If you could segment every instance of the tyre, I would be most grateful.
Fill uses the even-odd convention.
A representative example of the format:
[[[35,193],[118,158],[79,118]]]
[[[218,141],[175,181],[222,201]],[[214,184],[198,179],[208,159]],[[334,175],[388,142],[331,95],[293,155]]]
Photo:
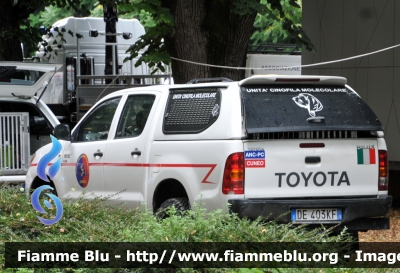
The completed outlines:
[[[353,251],[358,250],[360,249],[359,238],[359,232],[357,231],[348,231],[348,233],[350,233],[352,237],[356,240],[352,245],[351,247]]]
[[[168,212],[169,208],[174,207],[175,207],[177,215],[182,215],[184,211],[189,210],[190,206],[188,198],[170,198],[163,202],[160,207],[157,211],[156,214],[157,218],[162,219],[164,219],[168,217]]]

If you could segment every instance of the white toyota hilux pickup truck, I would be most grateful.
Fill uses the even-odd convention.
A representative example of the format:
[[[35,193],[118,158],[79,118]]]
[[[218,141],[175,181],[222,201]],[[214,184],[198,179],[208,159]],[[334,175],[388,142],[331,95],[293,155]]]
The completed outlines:
[[[346,78],[326,76],[302,76],[258,75],[236,82],[213,82],[194,84],[151,86],[127,89],[115,92],[105,97],[92,107],[71,132],[63,123],[55,128],[55,135],[61,144],[61,165],[59,171],[49,179],[59,198],[78,198],[85,191],[88,199],[97,196],[111,196],[109,202],[124,202],[131,207],[137,207],[143,203],[154,212],[172,205],[180,209],[189,209],[192,203],[200,203],[209,210],[224,209],[253,220],[260,216],[285,222],[347,226],[348,230],[359,231],[390,228],[390,221],[385,216],[390,210],[392,199],[388,194],[388,173],[387,152],[382,125],[374,113],[353,89],[346,85]],[[34,189],[47,183],[38,177],[37,162],[51,150],[51,143],[38,150],[27,175],[27,189]]]

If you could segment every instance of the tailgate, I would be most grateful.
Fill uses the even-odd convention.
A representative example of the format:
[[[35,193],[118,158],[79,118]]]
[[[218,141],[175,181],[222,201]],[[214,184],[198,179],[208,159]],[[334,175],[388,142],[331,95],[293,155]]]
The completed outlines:
[[[298,139],[290,140],[250,140],[244,142],[245,158],[245,198],[294,198],[313,197],[317,198],[328,197],[369,196],[378,194],[378,152],[376,139],[320,139],[316,140]]]

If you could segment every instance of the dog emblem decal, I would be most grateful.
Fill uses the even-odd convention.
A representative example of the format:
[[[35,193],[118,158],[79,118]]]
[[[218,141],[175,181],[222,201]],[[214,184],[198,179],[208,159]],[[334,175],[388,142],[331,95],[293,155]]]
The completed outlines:
[[[323,105],[322,104],[317,98],[310,94],[306,93],[301,93],[297,96],[292,98],[295,103],[299,106],[307,109],[311,117],[315,117],[316,114],[315,113],[322,110],[323,109]]]

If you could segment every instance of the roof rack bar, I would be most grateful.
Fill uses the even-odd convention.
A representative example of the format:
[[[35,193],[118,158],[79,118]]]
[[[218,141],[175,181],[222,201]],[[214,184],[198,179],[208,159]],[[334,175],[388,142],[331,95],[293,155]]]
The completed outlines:
[[[216,82],[230,82],[234,81],[230,79],[225,77],[218,77],[214,78],[199,78],[193,79],[186,83],[189,84],[203,83]]]

